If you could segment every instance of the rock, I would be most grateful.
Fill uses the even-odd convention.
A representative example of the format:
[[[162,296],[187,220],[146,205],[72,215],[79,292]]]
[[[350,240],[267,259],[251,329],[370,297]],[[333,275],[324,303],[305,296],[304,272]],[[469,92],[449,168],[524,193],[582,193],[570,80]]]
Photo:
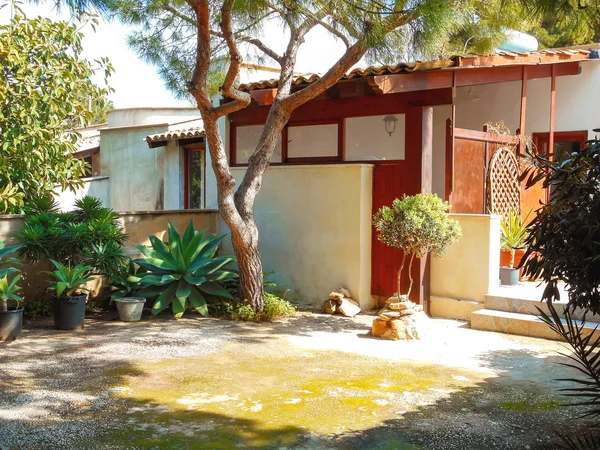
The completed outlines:
[[[372,332],[373,336],[379,337],[392,340],[419,340],[420,338],[419,332],[417,328],[417,320],[415,320],[414,315],[397,319],[388,320],[381,318],[374,319],[372,327]]]
[[[385,307],[378,312],[378,316],[381,318],[387,318],[387,320],[390,320],[400,318],[400,312],[396,311],[394,311],[386,307]]]
[[[329,298],[331,299],[339,302],[340,301],[344,298],[344,294],[337,292],[334,291],[329,294]]]
[[[343,298],[338,305],[338,311],[344,315],[348,317],[353,317],[362,311],[361,310],[357,303],[347,298]]]
[[[408,309],[412,309],[415,305],[411,303],[413,302],[407,302],[403,301],[401,302],[394,302],[388,303],[387,307],[393,310],[400,311]]]
[[[390,297],[388,298],[386,303],[394,303],[408,301],[408,297],[405,295],[401,295],[399,298],[396,292]]]
[[[337,292],[343,294],[343,296],[350,299],[352,296],[350,292],[348,290],[341,286],[339,286]]]
[[[335,314],[335,313],[337,309],[337,302],[331,299],[327,299],[323,304],[322,309],[324,313],[331,314]]]

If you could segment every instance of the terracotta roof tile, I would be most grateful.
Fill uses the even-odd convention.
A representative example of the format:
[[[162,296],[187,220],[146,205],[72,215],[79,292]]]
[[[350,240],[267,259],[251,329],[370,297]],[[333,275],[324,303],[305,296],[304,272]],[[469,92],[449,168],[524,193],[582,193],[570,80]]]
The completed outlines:
[[[374,76],[386,75],[463,67],[480,67],[484,66],[533,64],[548,63],[569,60],[580,60],[587,59],[592,48],[596,48],[600,45],[589,45],[559,49],[540,50],[529,52],[512,52],[502,51],[488,55],[456,55],[448,59],[427,61],[423,62],[401,63],[394,65],[370,66],[366,68],[356,68],[344,75],[339,81],[363,78]],[[271,79],[239,85],[239,89],[245,91],[276,88],[278,84],[278,79]],[[301,86],[310,84],[321,78],[319,73],[297,76],[293,81],[293,86]]]

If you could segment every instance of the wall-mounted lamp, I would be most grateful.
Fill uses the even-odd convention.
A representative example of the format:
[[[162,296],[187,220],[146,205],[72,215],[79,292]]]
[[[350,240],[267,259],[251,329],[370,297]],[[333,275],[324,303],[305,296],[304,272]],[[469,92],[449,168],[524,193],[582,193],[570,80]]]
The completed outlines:
[[[390,138],[395,131],[396,129],[396,123],[398,122],[398,118],[396,116],[392,115],[387,115],[389,116],[385,116],[383,120],[385,124],[385,128],[386,132],[389,134]]]

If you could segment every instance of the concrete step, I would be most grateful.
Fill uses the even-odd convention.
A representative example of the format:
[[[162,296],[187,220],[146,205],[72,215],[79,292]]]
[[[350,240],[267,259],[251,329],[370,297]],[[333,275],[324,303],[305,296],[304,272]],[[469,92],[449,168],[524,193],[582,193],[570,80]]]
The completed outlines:
[[[501,332],[511,334],[543,338],[555,340],[561,340],[561,337],[553,331],[539,318],[531,314],[527,314],[490,309],[482,309],[471,314],[471,328],[479,330]],[[586,321],[584,328],[584,334],[588,334],[593,332],[599,324],[594,322]],[[600,329],[594,333],[600,335]],[[566,325],[566,320],[562,320]],[[580,326],[581,322],[577,321]]]
[[[547,303],[539,300],[539,298],[533,299],[511,293],[498,293],[485,295],[484,305],[486,309],[525,314],[539,315],[538,307],[547,314],[549,314],[549,309]],[[564,311],[568,302],[562,300],[553,304],[555,309],[558,313],[560,317],[564,317]],[[585,311],[578,308],[571,312],[571,316],[577,320],[583,320]],[[600,323],[600,316],[587,314],[586,321],[591,321]]]

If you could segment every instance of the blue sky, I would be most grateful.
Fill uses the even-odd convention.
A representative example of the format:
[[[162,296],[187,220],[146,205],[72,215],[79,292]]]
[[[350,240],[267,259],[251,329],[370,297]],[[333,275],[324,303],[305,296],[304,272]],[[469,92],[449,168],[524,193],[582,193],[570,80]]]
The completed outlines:
[[[126,38],[129,31],[128,27],[116,22],[101,22],[94,32],[88,24],[83,30],[85,37],[83,44],[84,48],[84,57],[91,60],[104,56],[108,57],[115,68],[115,72],[110,79],[110,84],[116,91],[110,96],[116,108],[147,107],[192,106],[187,102],[175,99],[166,89],[163,82],[158,76],[155,68],[139,60],[137,56],[127,47]],[[52,19],[70,19],[65,13],[60,16],[48,5],[30,5],[26,4],[20,6],[29,18],[39,16],[48,17]],[[0,10],[0,24],[6,24],[10,19],[10,9],[8,5]],[[0,0],[0,5],[5,4],[4,0]]]

